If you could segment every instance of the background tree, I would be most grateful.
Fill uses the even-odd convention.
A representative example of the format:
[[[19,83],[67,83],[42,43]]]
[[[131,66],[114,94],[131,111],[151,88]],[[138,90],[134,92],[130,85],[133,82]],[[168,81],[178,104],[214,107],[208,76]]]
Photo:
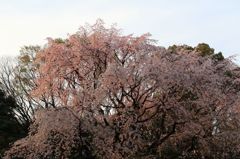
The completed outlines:
[[[33,112],[31,106],[28,106],[28,102],[26,100],[25,102],[25,97],[22,91],[16,86],[15,79],[16,75],[15,72],[16,60],[12,58],[2,58],[1,61],[1,68],[0,66],[1,72],[0,70],[1,89],[5,91],[7,95],[12,96],[16,102],[18,106],[19,107],[16,107],[14,111],[17,118],[22,125],[24,125],[26,132],[31,122],[31,115]]]
[[[35,110],[39,108],[44,108],[55,107],[53,99],[49,99],[44,96],[44,94],[38,99],[31,97],[31,91],[35,89],[37,85],[35,80],[38,78],[39,74],[37,70],[39,65],[35,64],[34,61],[36,57],[36,53],[42,49],[38,46],[24,46],[20,51],[20,55],[16,58],[2,58],[0,66],[0,87],[9,95],[13,97],[18,105],[14,111],[17,118],[24,126],[25,124],[25,128],[26,132],[32,121]]]
[[[0,90],[0,157],[6,149],[9,148],[11,142],[13,142],[20,138],[25,136],[27,132],[25,132],[25,131],[21,124],[15,116],[15,114],[14,110],[17,109],[18,106],[15,101],[13,97],[9,96],[6,95],[4,91]]]
[[[41,77],[40,76],[38,70],[40,66],[40,64],[34,62],[36,57],[36,54],[41,50],[40,46],[24,46],[20,51],[20,56],[18,56],[18,60],[17,65],[14,69],[15,75],[14,81],[13,82],[15,83],[15,87],[19,88],[22,93],[26,96],[26,99],[30,105],[28,106],[33,108],[33,110],[40,107],[43,108],[55,107],[54,100],[53,98],[47,98],[43,93],[40,98],[36,99],[31,96],[31,92],[37,87],[36,79]]]
[[[197,49],[195,50],[199,52],[201,56],[213,55],[214,53],[214,49],[213,48],[209,48],[211,47],[207,44],[205,43],[201,43],[197,45],[195,49]]]

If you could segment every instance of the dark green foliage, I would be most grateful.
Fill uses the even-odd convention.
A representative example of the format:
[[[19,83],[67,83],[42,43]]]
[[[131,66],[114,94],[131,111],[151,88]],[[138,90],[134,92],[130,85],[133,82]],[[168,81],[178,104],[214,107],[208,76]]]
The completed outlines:
[[[175,159],[179,157],[180,155],[181,157],[181,151],[178,151],[175,145],[172,145],[171,143],[167,143],[169,144],[166,144],[165,148],[164,146],[163,148],[160,155],[161,157],[161,158],[165,159],[169,158],[167,159]]]
[[[232,78],[234,76],[233,72],[229,71],[225,71],[224,74],[226,76]]]
[[[58,38],[54,39],[55,42],[61,44],[61,43],[65,43],[65,40],[61,38]]]
[[[173,45],[168,47],[168,51],[172,52],[170,53],[175,53],[177,48],[177,45]]]
[[[8,96],[6,96],[4,92],[1,89],[0,91],[0,154],[2,154],[8,147],[10,143],[24,136],[25,133],[24,132],[20,124],[17,119],[14,115],[14,110],[17,106],[16,102],[15,101],[12,97]]]
[[[186,45],[184,45],[180,46],[186,50],[191,51],[195,50],[194,49],[194,48],[190,46]]]
[[[207,44],[205,43],[201,43],[197,45],[195,49],[196,49],[196,51],[200,53],[201,56],[207,56],[215,54],[214,53],[214,49],[213,48],[209,48],[211,47]]]
[[[178,49],[183,49],[188,51],[192,51],[195,49],[193,47],[186,45],[177,45],[179,46],[175,45],[171,45],[173,46],[169,46],[167,50],[171,53],[177,53]]]
[[[182,101],[191,100],[192,101],[198,99],[197,95],[189,90],[186,90],[186,89],[182,91],[180,100],[178,101]]]
[[[213,59],[217,61],[221,61],[224,60],[224,55],[223,57],[222,52],[220,52],[218,53],[213,55]]]

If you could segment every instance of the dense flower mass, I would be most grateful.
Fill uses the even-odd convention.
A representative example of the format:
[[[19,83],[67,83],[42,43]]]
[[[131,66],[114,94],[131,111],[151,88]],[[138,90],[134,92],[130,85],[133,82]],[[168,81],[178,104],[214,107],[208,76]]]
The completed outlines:
[[[186,45],[178,46],[174,45],[167,49],[155,45],[155,41],[151,39],[149,33],[138,37],[131,35],[123,36],[116,27],[106,28],[100,19],[96,24],[83,27],[75,34],[66,39],[50,39],[46,46],[36,53],[32,65],[36,74],[29,97],[41,105],[43,100],[54,108],[47,110],[40,110],[36,117],[28,136],[16,142],[6,154],[6,158],[97,158],[102,159],[163,158],[235,158],[240,157],[239,140],[239,110],[240,76],[239,67],[229,59],[225,59],[221,53],[217,53],[206,44],[202,43],[194,48]]]
[[[53,110],[41,110],[36,113],[36,119],[30,129],[29,136],[23,139],[16,142],[11,150],[11,153],[6,153],[6,158],[12,159],[13,158],[27,158],[32,159],[47,158],[70,158],[78,155],[79,150],[81,146],[79,123],[79,119],[70,111],[66,108],[60,108]]]

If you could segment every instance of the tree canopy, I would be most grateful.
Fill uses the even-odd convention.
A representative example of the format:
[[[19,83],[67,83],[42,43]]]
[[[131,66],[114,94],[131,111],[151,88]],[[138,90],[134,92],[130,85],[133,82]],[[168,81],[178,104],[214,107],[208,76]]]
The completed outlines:
[[[119,29],[114,27],[106,28],[101,20],[92,25],[88,25],[80,28],[78,32],[65,39],[48,39],[46,46],[37,52],[33,62],[36,67],[37,76],[33,80],[35,84],[28,96],[39,101],[44,97],[53,108],[38,112],[28,136],[16,142],[10,150],[6,152],[6,158],[89,158],[113,158],[118,159],[135,158],[236,158],[240,156],[239,132],[239,106],[240,76],[239,67],[230,60],[223,57],[221,53],[216,53],[208,44],[202,43],[195,47],[185,45],[179,46],[175,45],[168,48],[160,47],[151,38],[150,34],[144,34],[140,36],[122,35]],[[28,62],[30,58],[23,58]]]

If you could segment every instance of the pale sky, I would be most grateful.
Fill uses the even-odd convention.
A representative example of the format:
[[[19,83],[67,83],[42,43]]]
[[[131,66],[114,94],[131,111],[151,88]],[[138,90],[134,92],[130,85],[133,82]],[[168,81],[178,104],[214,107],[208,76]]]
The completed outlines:
[[[19,49],[25,45],[33,45],[38,44],[43,45],[46,41],[47,36],[55,38],[60,37],[66,38],[69,33],[71,34],[77,31],[80,25],[87,23],[93,24],[99,18],[103,19],[108,26],[116,22],[118,27],[122,29],[124,34],[128,34],[133,33],[137,35],[149,32],[152,34],[154,39],[158,40],[158,45],[166,47],[173,44],[185,44],[194,46],[201,42],[207,43],[217,51],[222,51],[225,56],[240,54],[240,0],[0,0],[0,56],[10,55],[15,56],[19,54]]]

